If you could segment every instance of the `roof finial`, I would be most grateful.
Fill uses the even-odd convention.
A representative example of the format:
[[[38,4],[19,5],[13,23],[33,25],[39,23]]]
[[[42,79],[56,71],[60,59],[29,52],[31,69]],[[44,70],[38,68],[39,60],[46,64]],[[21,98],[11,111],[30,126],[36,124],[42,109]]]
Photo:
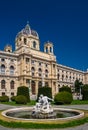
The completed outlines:
[[[29,24],[29,21],[27,21],[27,24]]]

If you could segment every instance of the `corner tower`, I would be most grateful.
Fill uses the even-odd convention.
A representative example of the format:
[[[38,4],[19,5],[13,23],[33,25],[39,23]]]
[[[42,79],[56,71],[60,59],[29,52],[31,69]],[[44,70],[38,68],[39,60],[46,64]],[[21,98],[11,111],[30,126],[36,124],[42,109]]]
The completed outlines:
[[[6,45],[4,49],[5,52],[10,52],[11,54],[12,50],[12,46],[10,45]]]
[[[53,43],[52,43],[48,41],[48,43],[47,41],[44,45],[44,52],[49,54],[53,54]]]
[[[23,46],[29,47],[29,48],[37,50],[40,50],[40,43],[38,33],[34,30],[31,29],[28,23],[27,24],[25,27],[25,28],[22,29],[17,35],[15,41],[15,50],[18,50],[19,49]]]

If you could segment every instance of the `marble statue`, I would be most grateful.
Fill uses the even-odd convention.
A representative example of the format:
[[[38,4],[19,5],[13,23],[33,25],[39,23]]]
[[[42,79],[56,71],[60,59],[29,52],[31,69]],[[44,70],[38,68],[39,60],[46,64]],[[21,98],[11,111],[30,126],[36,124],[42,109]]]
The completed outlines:
[[[39,98],[38,103],[37,102],[33,109],[33,112],[39,113],[37,112],[42,113],[46,113],[44,114],[48,113],[52,113],[53,111],[53,110],[51,106],[49,101],[53,101],[54,100],[46,96],[44,96],[41,94]]]

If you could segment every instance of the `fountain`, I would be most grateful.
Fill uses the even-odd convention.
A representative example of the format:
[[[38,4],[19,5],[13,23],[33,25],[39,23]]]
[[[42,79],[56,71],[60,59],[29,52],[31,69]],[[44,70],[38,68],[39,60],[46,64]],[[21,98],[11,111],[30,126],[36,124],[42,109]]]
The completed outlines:
[[[70,109],[60,108],[56,107],[52,107],[50,103],[50,101],[52,101],[54,100],[46,96],[40,95],[39,99],[35,106],[33,107],[25,107],[17,108],[6,110],[2,112],[2,115],[7,118],[16,120],[29,121],[35,122],[38,121],[36,122],[40,121],[38,122],[43,121],[41,122],[53,121],[53,123],[56,119],[58,121],[61,120],[68,120],[80,118],[84,116],[84,112],[78,110]]]
[[[40,95],[38,103],[36,103],[36,107],[35,105],[32,111],[32,117],[35,118],[39,119],[37,118],[42,119],[40,118],[44,119],[49,118],[54,118],[56,115],[53,109],[50,104],[49,100],[53,101],[53,99],[49,98],[46,96]]]

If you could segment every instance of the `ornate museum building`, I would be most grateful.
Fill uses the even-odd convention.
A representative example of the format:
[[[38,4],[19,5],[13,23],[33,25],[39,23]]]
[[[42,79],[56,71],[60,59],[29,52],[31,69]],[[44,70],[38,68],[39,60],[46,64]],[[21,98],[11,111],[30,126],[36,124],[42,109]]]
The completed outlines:
[[[40,49],[40,41],[38,33],[30,28],[29,24],[27,24],[24,29],[21,30],[17,35],[15,41],[15,50],[16,51],[12,52],[12,46],[8,45],[4,48],[4,51],[0,51],[0,95],[7,95],[10,97],[14,95],[16,95],[17,87],[21,86],[25,86],[29,87],[31,97],[35,98],[38,92],[38,87],[44,86],[48,86],[52,88],[53,97],[57,92],[58,92],[60,87],[64,85],[68,85],[73,91],[74,89],[74,83],[76,79],[80,80],[81,81],[85,84],[88,84],[88,71],[86,72],[85,72],[62,65],[57,63],[56,58],[53,51],[53,44],[50,42],[49,41],[44,44],[44,51],[43,53]]]

